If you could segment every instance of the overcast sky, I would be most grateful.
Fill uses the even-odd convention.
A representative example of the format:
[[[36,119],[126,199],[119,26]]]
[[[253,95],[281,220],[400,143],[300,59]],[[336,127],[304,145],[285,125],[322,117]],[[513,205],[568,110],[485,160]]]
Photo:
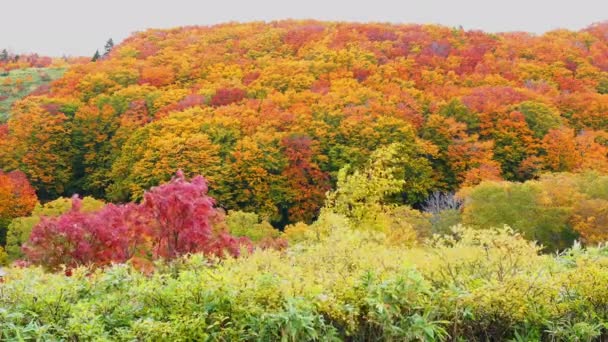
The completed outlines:
[[[245,21],[302,18],[367,22],[422,23],[435,23],[451,26],[461,25],[466,29],[481,29],[494,32],[511,31],[525,31],[540,33],[559,27],[578,30],[596,22],[608,20],[608,0],[365,0],[213,0],[169,0],[165,1],[147,0],[11,0],[2,2],[0,21],[0,47],[7,47],[16,52],[36,52],[52,56],[71,55],[92,55],[97,48],[101,49],[108,38],[112,37],[117,44],[131,33],[149,28],[163,28],[187,25],[207,25],[229,21]]]

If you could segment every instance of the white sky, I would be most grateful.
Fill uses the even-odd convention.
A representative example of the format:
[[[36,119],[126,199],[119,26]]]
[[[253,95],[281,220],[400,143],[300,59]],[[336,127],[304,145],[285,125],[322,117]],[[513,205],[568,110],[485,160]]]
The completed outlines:
[[[461,25],[466,29],[481,29],[492,32],[513,31],[524,31],[540,33],[556,28],[581,29],[593,23],[608,20],[608,0],[366,0],[248,0],[173,0],[167,1],[147,0],[2,0],[0,10],[0,48],[7,47],[16,52],[35,52],[48,55],[92,55],[97,48],[102,49],[106,40],[111,37],[118,43],[132,32],[152,28],[163,28],[187,25],[207,25],[229,21],[271,20],[292,18],[370,22],[419,23],[435,23],[451,26]]]

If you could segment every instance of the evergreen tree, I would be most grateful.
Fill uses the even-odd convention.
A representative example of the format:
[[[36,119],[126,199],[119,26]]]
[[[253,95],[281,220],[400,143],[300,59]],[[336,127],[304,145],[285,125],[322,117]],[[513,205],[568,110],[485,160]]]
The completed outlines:
[[[97,51],[96,49],[96,51],[92,59],[93,62],[96,62],[101,56],[98,49]]]
[[[103,56],[105,57],[109,55],[109,54],[112,50],[114,46],[114,43],[112,38],[110,38],[106,43],[104,48],[105,50],[104,54]]]

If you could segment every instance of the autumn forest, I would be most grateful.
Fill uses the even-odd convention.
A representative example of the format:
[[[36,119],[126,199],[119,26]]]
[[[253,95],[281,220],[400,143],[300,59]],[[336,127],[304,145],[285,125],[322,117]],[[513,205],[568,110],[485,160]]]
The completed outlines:
[[[283,20],[144,30],[116,44],[111,40],[92,57],[51,58],[35,54],[19,55],[5,49],[0,54],[0,267],[0,340],[249,341],[599,341],[608,337],[608,142],[608,23],[597,23],[578,31],[560,29],[537,35],[523,32],[494,33],[444,26]]]

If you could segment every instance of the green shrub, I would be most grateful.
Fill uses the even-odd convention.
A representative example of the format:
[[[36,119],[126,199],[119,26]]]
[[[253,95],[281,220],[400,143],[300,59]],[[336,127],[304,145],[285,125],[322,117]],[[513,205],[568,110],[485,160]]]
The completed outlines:
[[[258,242],[265,238],[276,238],[280,236],[280,231],[276,229],[266,220],[261,220],[257,214],[238,211],[231,211],[226,217],[226,224],[231,235],[238,237],[247,237],[254,242]]]

